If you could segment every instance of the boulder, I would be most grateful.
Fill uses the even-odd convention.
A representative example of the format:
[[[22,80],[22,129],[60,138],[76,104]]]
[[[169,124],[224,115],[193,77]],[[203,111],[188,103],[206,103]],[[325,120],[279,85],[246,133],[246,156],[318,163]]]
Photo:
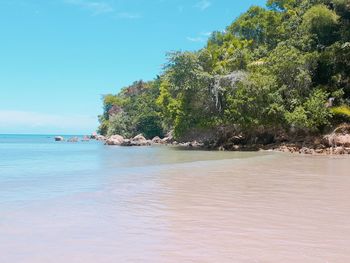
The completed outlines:
[[[53,139],[55,139],[55,141],[64,141],[64,137],[61,136],[57,136]]]
[[[121,146],[132,146],[131,141],[130,139],[124,139],[123,144],[122,142]]]
[[[339,146],[350,147],[350,134],[338,134],[333,138],[335,145]]]
[[[324,136],[323,141],[327,146],[332,147],[342,146],[345,147],[350,147],[350,125],[348,124],[343,124],[336,128],[331,134]]]
[[[300,149],[299,152],[299,153],[304,154],[314,154],[314,150],[306,147],[304,147]]]
[[[157,144],[162,144],[163,142],[161,138],[157,136],[152,139],[152,143]]]
[[[346,153],[345,148],[343,147],[337,147],[333,150],[333,154],[342,155]]]
[[[350,134],[339,134],[333,133],[329,135],[326,135],[324,138],[324,142],[327,146],[332,147],[341,146],[346,147],[350,147]]]
[[[136,136],[130,140],[131,142],[131,146],[147,146],[151,145],[151,141],[147,140],[142,134],[140,134]]]
[[[70,142],[75,143],[79,141],[79,138],[77,137],[73,137],[69,139],[68,138],[68,142]]]
[[[204,144],[202,143],[196,142],[198,141],[194,141],[189,143],[189,147],[199,148],[204,146]]]
[[[106,143],[104,144],[111,145],[122,145],[124,142],[124,138],[122,136],[118,135],[114,135],[106,139]]]
[[[106,141],[106,137],[102,135],[97,135],[96,138],[96,140],[101,141]]]
[[[86,136],[84,136],[81,141],[86,142],[90,141],[90,137]]]
[[[174,131],[171,131],[167,133],[165,137],[165,138],[162,139],[162,142],[168,144],[172,143],[174,141],[173,132]]]

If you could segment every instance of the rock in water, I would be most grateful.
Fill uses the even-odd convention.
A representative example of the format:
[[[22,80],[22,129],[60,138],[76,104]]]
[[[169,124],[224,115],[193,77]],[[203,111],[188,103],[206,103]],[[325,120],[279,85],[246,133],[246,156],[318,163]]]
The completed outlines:
[[[78,137],[75,137],[71,138],[67,141],[70,142],[75,143],[79,141],[79,138]]]
[[[55,139],[55,141],[64,141],[64,137],[60,136],[56,136]]]
[[[90,139],[88,136],[84,136],[82,140],[83,142],[87,142],[91,140]]]
[[[162,144],[163,142],[161,138],[157,136],[152,139],[152,143],[157,144]]]
[[[131,145],[134,146],[147,146],[151,145],[151,142],[146,139],[142,134],[140,134],[131,139]]]
[[[132,146],[131,141],[130,139],[124,139],[123,144],[122,142],[121,146]]]
[[[171,131],[167,133],[165,137],[165,138],[162,139],[162,141],[163,143],[168,144],[172,143],[174,141],[173,132],[174,131]]]
[[[106,137],[102,135],[97,135],[96,140],[99,141],[105,141],[106,139]]]
[[[124,142],[124,138],[122,136],[118,135],[114,135],[106,139],[106,143],[104,144],[111,145],[122,145]]]

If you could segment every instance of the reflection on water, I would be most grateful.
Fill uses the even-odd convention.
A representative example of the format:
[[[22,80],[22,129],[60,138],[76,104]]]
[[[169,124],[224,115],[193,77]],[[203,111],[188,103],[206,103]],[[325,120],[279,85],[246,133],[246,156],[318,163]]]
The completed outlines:
[[[19,171],[14,179],[7,173],[7,195],[0,193],[0,262],[46,263],[77,262],[91,263],[140,262],[278,262],[342,263],[350,262],[350,172],[350,159],[346,157],[310,157],[280,154],[196,152],[178,151],[166,148],[110,148],[99,145],[80,146],[94,149],[95,158],[87,157],[91,162],[85,167],[79,167],[70,173],[74,180],[68,176],[69,168],[57,168],[67,175],[57,178],[57,174],[43,173],[34,180],[25,181],[34,192],[41,180],[49,175],[53,179],[44,183],[40,196],[24,195],[8,192],[26,189],[21,184],[23,177]],[[79,187],[75,174],[79,175],[83,187]],[[50,195],[48,190],[54,189],[60,194]],[[76,159],[77,165],[82,165],[84,158]],[[51,185],[59,183],[62,188],[56,188]],[[73,182],[73,189],[64,188]],[[4,187],[0,185],[1,192]]]

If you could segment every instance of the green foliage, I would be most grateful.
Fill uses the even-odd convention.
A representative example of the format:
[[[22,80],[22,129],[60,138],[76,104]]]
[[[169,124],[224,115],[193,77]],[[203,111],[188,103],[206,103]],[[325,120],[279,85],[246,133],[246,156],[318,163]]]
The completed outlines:
[[[278,126],[281,122],[283,118],[284,108],[282,97],[279,93],[277,84],[274,78],[257,73],[256,73],[249,76],[247,80],[240,83],[239,87],[228,96],[228,106],[225,111],[226,119],[229,123],[239,124],[244,130],[251,130],[262,126],[269,127],[276,125]]]
[[[260,45],[266,45],[270,47],[275,46],[278,40],[278,27],[282,20],[282,15],[278,12],[267,10],[263,8],[257,6],[253,6],[245,13],[238,18],[228,29],[232,33],[242,39],[249,40],[253,40],[253,46],[256,47]]]
[[[156,136],[162,136],[164,133],[158,105],[157,106],[156,101],[159,96],[159,89],[161,83],[159,79],[154,80],[156,81],[146,83],[142,81],[135,82],[130,86],[123,88],[118,95],[107,95],[103,97],[104,109],[104,113],[99,118],[100,122],[99,133],[107,136],[118,134],[127,137],[131,137],[141,133],[148,138],[152,138]]]
[[[270,9],[284,11],[289,9],[293,7],[294,5],[294,8],[297,1],[295,0],[268,0],[267,3],[267,5]]]
[[[115,135],[117,134],[126,137],[130,137],[133,135],[133,131],[129,128],[133,126],[132,125],[131,119],[124,113],[121,113],[111,116],[108,128],[107,133],[108,136]]]
[[[310,96],[303,104],[296,107],[293,112],[287,112],[285,116],[288,123],[295,127],[303,129],[317,130],[328,124],[331,117],[331,113],[328,108],[325,107],[326,99],[327,101],[328,94],[321,90],[315,90]]]
[[[158,113],[152,112],[154,113],[142,114],[136,121],[136,128],[137,132],[141,133],[147,138],[153,138],[157,136],[162,137],[164,133],[162,124],[162,120]]]
[[[346,105],[341,105],[343,106],[333,107],[331,110],[331,112],[335,115],[337,115],[348,118],[349,120],[350,116],[350,107]]]
[[[199,126],[199,127],[208,125],[214,109],[214,105],[209,92],[208,93],[209,87],[212,83],[213,79],[212,75],[204,71],[203,63],[200,59],[200,53],[180,52],[170,53],[164,77],[165,79],[161,87],[160,98],[159,96],[158,103],[163,106],[164,117],[173,124],[175,135],[179,136],[188,130],[189,128]],[[202,88],[207,86],[207,89]]]
[[[339,16],[333,11],[329,9],[324,4],[320,4],[312,7],[304,14],[303,21],[303,27],[310,33],[315,35],[319,44],[328,45],[335,42],[337,39],[337,33]]]
[[[326,106],[331,96],[336,105],[350,105],[350,5],[348,0],[267,0],[267,8],[254,6],[228,26],[226,30],[213,32],[204,48],[196,52],[173,52],[168,54],[168,60],[160,77],[150,82],[137,81],[121,90],[118,95],[106,95],[103,99],[103,114],[99,117],[100,123],[99,131],[103,134],[119,134],[129,137],[142,132],[148,138],[159,136],[172,129],[176,137],[180,138],[190,131],[217,128],[223,126],[232,126],[242,131],[252,133],[266,129],[271,130],[285,129],[287,132],[291,127],[311,132],[321,131],[325,126],[335,124],[338,116],[349,116],[349,108],[344,106],[330,109]]]

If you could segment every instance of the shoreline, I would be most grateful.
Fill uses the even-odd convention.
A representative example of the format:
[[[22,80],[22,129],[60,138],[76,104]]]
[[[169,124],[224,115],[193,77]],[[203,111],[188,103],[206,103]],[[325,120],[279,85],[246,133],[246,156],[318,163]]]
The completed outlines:
[[[185,142],[177,142],[170,132],[165,138],[155,137],[151,140],[147,140],[142,134],[127,139],[120,135],[115,135],[108,137],[100,135],[93,135],[89,138],[102,141],[107,145],[126,146],[140,146],[163,145],[170,145],[188,149],[199,149],[219,151],[267,151],[273,151],[297,154],[318,155],[345,155],[350,154],[350,124],[342,124],[336,128],[333,132],[323,135],[286,136],[281,139],[276,139],[276,136],[269,138],[268,134],[260,138],[256,137],[249,138],[242,135],[238,135],[222,137],[217,136],[210,139],[199,139],[200,136],[193,136],[198,139],[183,140]],[[262,139],[267,143],[251,143],[260,141]]]
[[[228,148],[223,145],[219,146],[215,145],[208,145],[196,141],[181,143],[175,142],[154,142],[150,140],[147,140],[143,142],[133,142],[133,139],[124,139],[124,142],[115,144],[111,144],[107,143],[108,138],[104,140],[105,145],[114,146],[128,147],[139,146],[159,146],[176,147],[181,149],[192,150],[222,151],[241,152],[257,152],[261,151],[272,152],[270,151],[295,154],[314,155],[319,155],[323,156],[328,155],[350,155],[350,147],[340,146],[328,146],[321,144],[313,144],[302,142],[275,143],[266,145],[260,144],[243,144],[233,145]]]

